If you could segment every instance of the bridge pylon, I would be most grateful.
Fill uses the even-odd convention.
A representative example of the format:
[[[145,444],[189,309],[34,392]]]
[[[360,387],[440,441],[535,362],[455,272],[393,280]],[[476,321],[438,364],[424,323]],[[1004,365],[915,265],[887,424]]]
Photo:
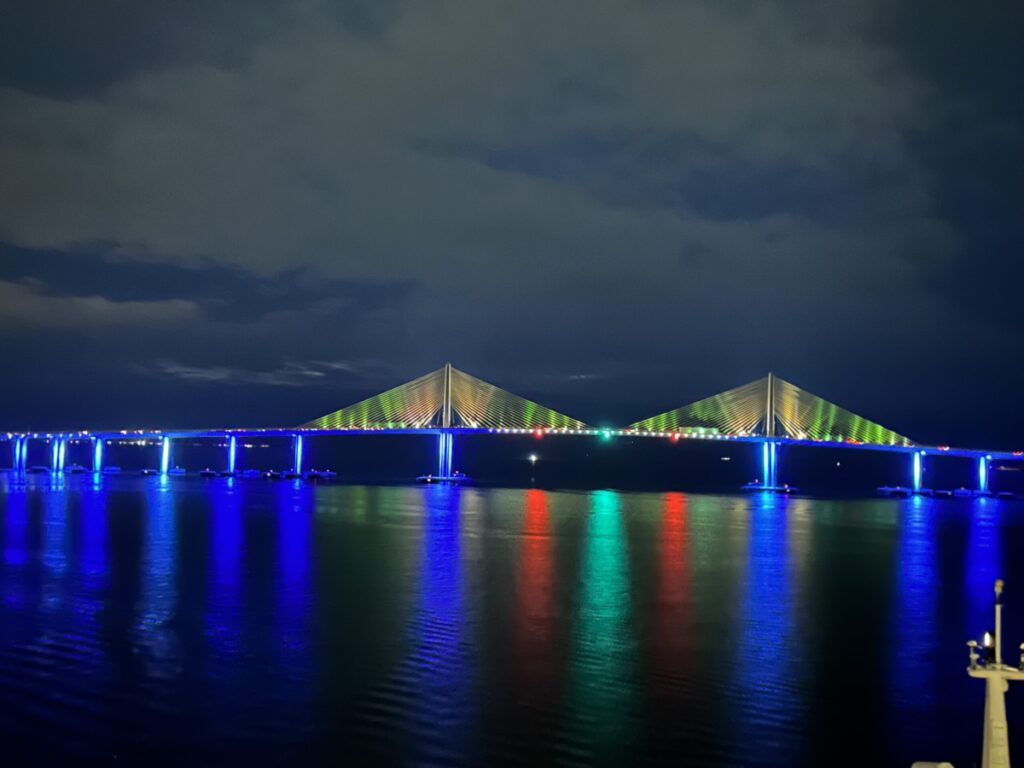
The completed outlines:
[[[447,479],[453,477],[453,452],[455,435],[453,431],[452,404],[452,366],[450,361],[443,366],[443,397],[441,409],[441,428],[438,441],[438,475],[440,479]]]
[[[455,436],[460,433],[475,432],[517,433],[582,430],[591,429],[585,423],[500,388],[445,363],[441,368],[302,425],[300,429],[312,431],[336,430],[420,432],[437,436],[437,474],[421,475],[424,482],[465,480],[464,476],[455,474],[453,463]]]

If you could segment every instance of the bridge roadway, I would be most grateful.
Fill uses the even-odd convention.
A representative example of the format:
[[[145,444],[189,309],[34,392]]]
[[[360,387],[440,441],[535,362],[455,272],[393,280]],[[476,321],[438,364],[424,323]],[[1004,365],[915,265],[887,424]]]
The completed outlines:
[[[169,473],[174,439],[215,439],[227,442],[227,473],[235,472],[238,439],[285,437],[293,440],[293,474],[302,475],[304,442],[312,436],[380,434],[437,436],[438,469],[431,479],[458,480],[451,465],[456,437],[471,434],[601,437],[636,437],[674,440],[725,441],[756,443],[761,454],[762,476],[756,487],[768,490],[792,490],[777,483],[777,454],[787,446],[827,447],[900,453],[911,456],[912,491],[921,491],[922,465],[926,455],[960,456],[978,462],[978,493],[988,493],[989,462],[1024,460],[1022,452],[990,451],[937,446],[925,447],[772,374],[622,428],[595,427],[500,388],[446,363],[440,368],[298,427],[173,430],[143,429],[55,433],[11,432],[5,435],[12,445],[12,469],[26,471],[29,441],[45,440],[51,447],[50,470],[63,472],[68,444],[87,440],[93,443],[93,472],[103,471],[104,447],[110,441],[156,441],[161,447],[160,472]]]
[[[438,479],[452,478],[452,444],[459,435],[515,435],[595,437],[608,440],[615,438],[640,438],[710,442],[754,443],[763,447],[763,471],[761,487],[781,490],[775,479],[775,452],[787,447],[835,448],[905,454],[912,457],[913,491],[921,491],[921,466],[926,456],[954,456],[978,461],[978,492],[988,493],[988,468],[991,461],[1024,461],[1024,452],[971,449],[942,446],[900,445],[883,445],[853,441],[835,441],[749,435],[729,435],[706,431],[656,431],[606,428],[566,429],[556,428],[380,427],[376,428],[256,428],[178,429],[169,430],[145,429],[102,431],[0,433],[0,441],[6,440],[12,444],[12,471],[27,470],[27,447],[29,441],[43,441],[51,446],[50,469],[54,472],[64,471],[66,446],[71,443],[89,442],[94,445],[92,471],[103,472],[104,445],[110,442],[150,441],[162,446],[160,468],[161,473],[169,472],[172,441],[184,439],[210,439],[228,442],[227,471],[234,473],[238,440],[256,438],[290,438],[293,442],[293,472],[301,474],[303,470],[303,445],[306,438],[325,436],[378,435],[439,436]]]

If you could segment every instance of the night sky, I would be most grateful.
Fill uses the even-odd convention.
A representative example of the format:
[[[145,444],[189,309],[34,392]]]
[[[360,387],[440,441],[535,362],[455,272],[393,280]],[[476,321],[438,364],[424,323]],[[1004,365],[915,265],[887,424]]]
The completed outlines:
[[[471,373],[590,422],[624,424],[775,372],[800,386],[922,442],[1024,449],[1022,335],[1024,130],[1022,15],[1020,3],[932,3],[883,0],[758,2],[403,0],[180,0],[173,2],[5,0],[0,46],[0,429],[294,425],[450,362]]]

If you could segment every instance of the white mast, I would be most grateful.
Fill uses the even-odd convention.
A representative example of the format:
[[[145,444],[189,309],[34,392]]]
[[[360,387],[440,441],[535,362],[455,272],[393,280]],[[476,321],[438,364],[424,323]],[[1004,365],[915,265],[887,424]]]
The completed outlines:
[[[984,720],[983,754],[981,768],[1010,768],[1010,756],[1005,704],[1005,695],[1010,680],[1024,680],[1024,644],[1021,645],[1021,659],[1018,668],[1003,664],[1001,646],[1003,580],[995,581],[995,628],[994,637],[986,631],[980,646],[985,656],[978,653],[979,643],[974,640],[968,642],[970,664],[967,671],[970,676],[984,679],[986,683],[986,698]]]

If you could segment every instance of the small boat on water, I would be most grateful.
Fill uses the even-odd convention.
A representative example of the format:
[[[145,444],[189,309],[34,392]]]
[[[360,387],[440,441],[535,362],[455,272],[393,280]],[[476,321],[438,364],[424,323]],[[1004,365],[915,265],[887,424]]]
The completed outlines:
[[[878,488],[878,491],[882,494],[888,496],[893,496],[906,497],[912,495],[913,493],[912,489],[900,486],[883,486]]]
[[[169,470],[168,474],[178,476],[182,476],[186,474],[185,468],[181,467],[174,467]]]
[[[463,485],[472,484],[474,480],[460,471],[455,471],[449,476],[443,476],[430,474],[418,476],[416,479],[418,483],[427,484],[440,484]]]
[[[337,472],[330,470],[311,470],[305,474],[305,479],[312,481],[329,480],[337,477]]]
[[[973,490],[961,487],[953,491],[953,496],[959,498],[970,498],[975,496],[977,494]],[[982,493],[977,495],[983,495]]]
[[[263,473],[258,470],[254,469],[246,469],[241,472],[241,476],[245,478],[257,478],[261,477]]]
[[[68,466],[65,471],[70,474],[82,474],[86,472],[86,468],[82,465],[78,464],[73,464]]]
[[[297,472],[293,470],[283,472],[282,477],[285,479],[302,479],[303,476],[301,472]]]
[[[997,498],[1004,499],[1012,499],[1016,498],[1015,493],[1008,491],[1000,491],[995,494]]]
[[[118,466],[107,466],[102,468],[102,474],[120,474],[122,469]]]
[[[281,479],[282,473],[276,470],[269,470],[264,473],[264,477],[271,479]]]
[[[743,485],[741,490],[754,491],[761,491],[788,494],[799,492],[799,488],[786,484],[778,486],[767,486],[755,481]]]
[[[43,474],[51,472],[48,467],[42,466],[38,466],[29,467],[26,471],[26,473],[31,474]]]
[[[141,475],[146,476],[154,476],[160,473],[157,469],[145,468],[141,470]]]
[[[200,477],[207,478],[215,478],[219,475],[217,471],[209,468],[205,468],[199,472]]]
[[[949,489],[938,489],[934,491],[934,496],[936,497],[953,498],[953,491]]]

